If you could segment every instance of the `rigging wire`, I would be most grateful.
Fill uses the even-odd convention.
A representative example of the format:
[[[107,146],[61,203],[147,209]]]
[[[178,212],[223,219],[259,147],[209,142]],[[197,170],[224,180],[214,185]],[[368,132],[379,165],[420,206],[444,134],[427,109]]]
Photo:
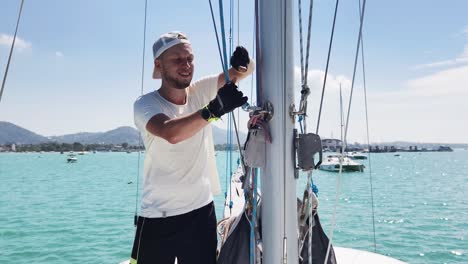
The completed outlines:
[[[255,33],[256,31],[254,42],[255,42],[256,58],[257,64],[260,64],[262,61],[262,54],[260,46],[261,42],[260,36],[259,13],[259,5],[258,0],[255,0]],[[262,67],[259,66],[261,65],[257,65],[256,74],[257,89],[256,90],[257,102],[257,106],[261,106],[263,102],[263,83],[261,78],[262,74]]]
[[[307,85],[308,71],[309,61],[310,43],[311,28],[312,24],[313,5],[314,1],[312,0],[310,0],[309,15],[308,28],[308,32],[306,50],[306,54],[304,76],[304,84]]]
[[[216,21],[215,19],[211,0],[209,0],[209,4],[212,18],[213,25],[217,42],[217,45],[221,63],[221,64],[224,74],[226,82],[229,79],[227,71],[224,67],[224,63],[222,51],[221,50],[219,38],[217,28]]]
[[[343,168],[344,150],[344,146],[342,145],[339,158],[339,174],[337,179],[335,196],[334,209],[332,217],[330,235],[329,242],[327,246],[327,249],[324,263],[328,263],[329,255],[331,248],[336,221],[336,217],[337,207],[339,203],[339,198],[340,194],[341,184]],[[343,142],[344,138],[343,137],[343,104],[342,100],[341,83],[340,86],[340,127],[341,141]]]
[[[308,25],[307,36],[306,53],[306,57],[304,61],[304,58],[303,43],[302,20],[302,1],[298,0],[299,16],[299,24],[300,46],[300,53],[301,75],[302,84],[307,85],[308,70],[308,66],[310,49],[310,44],[311,28],[312,24],[313,6],[313,0],[310,0],[309,10]]]
[[[10,50],[8,60],[7,62],[5,71],[4,76],[2,81],[2,85],[0,91],[0,103],[2,98],[2,97],[6,81],[8,73],[14,47],[16,40],[18,30],[22,12],[24,1],[25,0],[22,0],[21,3],[17,20],[15,31]]]
[[[233,155],[232,142],[232,120],[231,115],[228,115],[227,122],[227,134],[226,132],[227,139],[228,149],[227,147],[226,164],[226,172],[225,176],[226,180],[226,189],[227,187],[227,179],[229,176],[229,187],[231,187],[232,173],[232,159]],[[229,11],[229,54],[232,54],[233,44],[233,0],[230,0]],[[232,192],[230,192],[229,203],[229,207],[231,213],[232,211]]]
[[[343,134],[343,125],[341,125],[342,136],[342,140],[341,159],[343,159],[343,153],[347,146],[347,131],[349,123],[350,109],[351,107],[352,97],[354,86],[355,75],[357,66],[357,61],[361,42],[363,22],[365,12],[365,8],[366,0],[363,0],[362,13],[360,13],[360,25],[357,45],[354,66],[353,75],[351,88],[351,92],[349,100],[348,109],[346,116],[347,120],[344,130],[344,137]],[[335,202],[335,209],[334,209],[332,225],[330,233],[330,238],[326,256],[325,264],[328,260],[330,248],[332,243],[333,233],[335,226],[336,210],[338,202],[339,195],[340,189],[337,182],[337,188]],[[340,175],[338,179],[341,185],[341,178],[342,164],[340,159]],[[341,92],[339,97],[341,98]]]
[[[238,0],[237,3],[237,30],[237,46],[241,45],[240,44],[240,10],[240,0]],[[237,120],[240,120],[240,110],[241,109],[237,108]]]
[[[255,25],[255,21],[254,24],[253,32],[252,51],[252,56],[254,59],[256,55],[256,51],[255,44],[256,46],[255,36],[256,30]],[[254,78],[254,74],[252,74],[250,79],[251,83],[250,98],[249,97],[250,103],[252,106],[253,98],[253,92]]]
[[[211,0],[209,0],[209,4],[214,28],[218,47],[218,49],[223,70],[226,83],[228,80],[229,82],[229,77],[227,67],[226,40],[224,32],[224,20],[222,0],[219,1],[220,18],[221,28],[221,40],[223,44],[223,53],[221,49],[220,41],[218,35],[216,23],[212,6]],[[232,123],[234,126],[240,158],[242,169],[245,176],[246,171],[247,172],[242,151],[237,125],[234,112],[231,112]],[[224,56],[224,61],[223,59]]]
[[[256,168],[257,169],[252,169],[252,174],[253,206],[252,212],[251,235],[250,247],[251,249],[251,264],[256,263],[255,254],[256,256],[256,248],[255,233],[254,235],[255,230],[257,213],[257,209],[258,203],[257,204],[258,186],[258,181],[260,174],[260,169]],[[253,53],[256,54],[257,62],[261,63],[261,57],[259,35],[259,1],[255,0],[254,17],[254,28],[253,32],[254,34],[253,41],[253,45],[255,45],[255,49],[253,49]],[[263,100],[262,87],[261,72],[261,68],[258,64],[258,69],[256,75],[256,102],[257,106],[261,106]],[[251,93],[253,90],[253,76],[252,74],[251,85]]]
[[[223,67],[224,77],[227,83],[228,80],[229,82],[229,77],[227,69],[228,68],[223,66],[227,65],[225,60],[223,63],[223,57],[221,51],[220,43],[218,35],[218,33],[216,25],[216,21],[214,17],[213,8],[211,2],[211,0],[208,0],[209,4],[210,4],[211,16],[213,22],[213,26],[215,31],[216,39],[217,44],[218,42],[218,47],[221,63]],[[242,154],[242,150],[239,138],[239,133],[234,112],[231,112],[231,116],[236,134],[237,142],[237,146],[239,149],[240,160],[242,165],[242,171],[245,175],[246,171],[246,167],[244,161],[244,155]],[[223,44],[223,53],[226,54],[226,38],[224,34],[222,34],[221,37]],[[222,0],[220,0],[220,12],[222,13],[223,9],[222,8]],[[224,28],[223,23],[221,23],[222,30],[224,33]],[[221,20],[224,20],[224,16],[220,14]]]
[[[228,62],[226,50],[226,42],[225,33],[224,20],[223,1],[221,0],[219,0],[219,5],[220,21],[221,33],[222,39],[221,37],[223,48],[223,52],[224,62],[223,66],[225,73],[226,82],[230,81],[229,80],[228,72]]]
[[[235,114],[234,111],[229,116],[228,120],[229,128],[228,133],[229,131],[229,143],[230,157],[229,166],[230,170],[229,174],[230,178],[230,185],[232,181],[233,170],[232,166],[233,158],[233,144],[232,126],[233,118]],[[229,45],[230,49],[229,50],[229,54],[233,54],[234,42],[234,29],[235,31],[234,24],[234,0],[230,0],[230,36]],[[232,202],[232,196],[230,198],[231,200],[230,205]]]
[[[318,117],[317,121],[316,134],[318,134],[320,123],[321,115],[323,104],[324,95],[326,84],[327,77],[328,73],[329,63],[331,54],[331,50],[332,46],[334,33],[338,8],[339,2],[339,0],[336,0],[333,23],[331,33],[327,58],[326,69],[325,71],[323,84],[321,98],[320,104]]]
[[[363,0],[362,12],[360,16],[360,23],[359,34],[357,44],[356,53],[355,57],[353,74],[351,86],[351,90],[350,95],[348,107],[347,117],[344,134],[344,143],[346,146],[347,135],[349,123],[350,112],[354,87],[356,70],[357,66],[357,62],[359,54],[360,44],[361,44],[362,30],[365,12],[366,0]]]
[[[366,128],[367,144],[370,151],[370,142],[369,124],[368,113],[367,94],[366,81],[365,68],[364,45],[363,40],[363,36],[361,36],[361,54],[362,64],[363,78],[364,98],[365,108],[366,124]],[[369,176],[371,196],[372,219],[373,230],[374,248],[374,252],[377,252],[376,231],[375,226],[374,198],[373,191],[372,168],[371,155],[369,150],[368,152],[369,168]],[[362,16],[361,9],[361,0],[359,0],[359,13],[360,17]]]
[[[313,0],[310,0],[309,9],[308,26],[307,33],[306,56],[305,61],[304,58],[302,24],[302,4],[301,0],[298,0],[299,16],[300,53],[301,69],[301,78],[302,82],[301,99],[298,114],[299,123],[302,135],[303,134],[307,133],[307,98],[310,93],[310,90],[307,84],[309,60],[311,31],[313,8]],[[313,201],[312,197],[313,193],[312,186],[313,186],[312,169],[307,172],[307,178],[306,189],[308,197],[307,201],[308,215],[309,222],[308,223],[308,229],[306,234],[308,234],[308,262],[312,263],[313,255],[312,247],[313,235],[312,231],[314,224],[313,209]],[[300,256],[302,248],[301,246],[299,253]],[[302,244],[305,241],[301,241]]]
[[[225,35],[223,34],[224,30],[224,23],[221,23],[222,30],[222,36],[221,34],[223,45],[223,51],[222,53],[221,48],[217,30],[216,21],[215,19],[213,10],[211,0],[209,0],[209,4],[216,38],[221,62],[224,74],[225,80],[226,82],[229,81],[229,77],[227,69],[227,63],[226,46]],[[235,114],[231,111],[231,116],[233,120],[233,124],[234,124],[238,147],[239,149],[239,153],[243,171],[244,175],[246,172],[246,168],[243,157],[242,150],[239,138],[238,131],[235,118]],[[222,0],[220,0],[220,18],[223,22],[224,19],[222,7]],[[223,62],[223,54],[225,59]]]
[[[301,71],[301,78],[302,84],[300,104],[298,112],[294,113],[299,115],[300,121],[304,120],[304,131],[306,131],[307,125],[306,119],[307,113],[307,99],[310,93],[310,90],[307,84],[308,74],[309,61],[310,47],[310,42],[312,21],[313,7],[313,0],[310,0],[309,11],[308,23],[307,38],[306,53],[306,57],[304,61],[303,46],[302,21],[302,4],[300,0],[299,1],[299,13],[300,49]],[[302,130],[302,123],[301,128]]]
[[[238,28],[237,35],[237,46],[241,45],[240,44],[240,0],[238,0],[237,3],[237,30]]]
[[[141,77],[141,85],[140,94],[143,95],[144,87],[144,73],[145,69],[144,64],[145,60],[146,38],[147,14],[147,0],[145,0],[144,17],[143,35],[142,52],[142,56]],[[139,140],[138,147],[139,145],[138,154],[138,159],[136,181],[136,191],[135,204],[134,223],[135,227],[137,225],[138,211],[138,206],[139,188],[140,170],[141,156],[141,152],[140,148],[142,144],[142,137],[140,132],[139,134]]]
[[[300,45],[300,56],[301,74],[301,82],[303,85],[304,81],[304,67],[303,48],[303,42],[302,23],[302,5],[301,0],[298,0],[298,5],[299,9],[298,13],[299,23],[299,27]]]

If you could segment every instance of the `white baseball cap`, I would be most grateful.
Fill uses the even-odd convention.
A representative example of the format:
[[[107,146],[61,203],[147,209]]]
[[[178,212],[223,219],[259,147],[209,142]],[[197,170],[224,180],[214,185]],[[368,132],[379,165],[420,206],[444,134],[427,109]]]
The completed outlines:
[[[162,35],[157,39],[153,45],[153,56],[154,60],[158,59],[161,54],[165,51],[174,46],[178,44],[184,43],[185,44],[190,44],[189,40],[188,39],[185,34],[179,31],[172,31]],[[160,79],[162,74],[158,71],[157,71],[155,66],[153,73],[153,79]]]

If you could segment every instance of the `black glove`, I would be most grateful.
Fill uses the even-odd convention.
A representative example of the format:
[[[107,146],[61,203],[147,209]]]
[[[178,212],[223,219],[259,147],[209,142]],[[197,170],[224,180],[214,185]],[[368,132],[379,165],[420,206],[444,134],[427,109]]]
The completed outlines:
[[[243,105],[247,102],[248,98],[247,96],[243,96],[243,93],[237,89],[237,86],[232,82],[227,82],[223,87],[219,89],[216,97],[207,105],[207,108],[213,117],[219,118],[223,115],[232,111],[236,108]]]
[[[248,68],[248,63],[249,65],[250,60],[248,52],[245,48],[241,46],[237,46],[236,49],[230,59],[230,65],[238,71],[239,71],[240,67],[243,67]]]

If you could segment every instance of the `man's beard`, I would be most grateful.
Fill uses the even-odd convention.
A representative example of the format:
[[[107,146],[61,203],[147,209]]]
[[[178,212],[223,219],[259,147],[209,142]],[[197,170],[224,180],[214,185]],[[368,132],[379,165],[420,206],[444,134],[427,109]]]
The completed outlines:
[[[186,80],[188,79],[181,80],[176,77],[171,76],[164,68],[162,68],[161,73],[162,76],[169,85],[177,89],[184,89],[186,88],[190,85],[191,81],[191,77],[190,80]]]

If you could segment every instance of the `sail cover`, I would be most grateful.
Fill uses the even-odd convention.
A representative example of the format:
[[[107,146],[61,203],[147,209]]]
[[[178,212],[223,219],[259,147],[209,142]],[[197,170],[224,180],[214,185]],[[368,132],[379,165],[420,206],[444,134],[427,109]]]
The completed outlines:
[[[314,209],[314,218],[315,224],[312,231],[312,263],[325,263],[326,254],[329,240],[324,231],[321,225],[318,214]],[[301,236],[305,241],[301,250],[299,264],[309,264],[309,255],[308,251],[309,245],[309,235],[306,228],[301,230]],[[337,264],[334,251],[332,244],[330,250],[328,259],[327,264]],[[308,222],[306,226],[308,226]]]
[[[227,233],[227,238],[224,239],[224,243],[222,244],[218,258],[218,264],[244,264],[249,263],[250,255],[250,223],[244,211],[238,216],[233,216],[227,220],[233,224],[224,225],[228,230],[223,231]],[[260,225],[261,221],[256,221]]]
[[[250,223],[244,210],[240,214],[232,216],[220,222],[221,229],[223,230],[221,247],[218,257],[218,264],[244,264],[249,263],[250,253]],[[325,263],[326,254],[329,241],[321,225],[318,214],[315,210],[314,215],[315,224],[312,230],[312,263],[309,263],[308,246],[309,237],[307,230],[307,225],[300,230],[300,238],[305,241],[301,249],[298,263],[302,264]],[[337,263],[332,245],[331,246],[327,264],[335,264]],[[261,228],[261,213],[257,220],[257,227],[256,238],[260,240]],[[257,263],[261,263],[261,243],[257,241]],[[302,207],[302,202],[298,198],[298,209]],[[261,203],[259,203],[258,209],[261,212]]]

